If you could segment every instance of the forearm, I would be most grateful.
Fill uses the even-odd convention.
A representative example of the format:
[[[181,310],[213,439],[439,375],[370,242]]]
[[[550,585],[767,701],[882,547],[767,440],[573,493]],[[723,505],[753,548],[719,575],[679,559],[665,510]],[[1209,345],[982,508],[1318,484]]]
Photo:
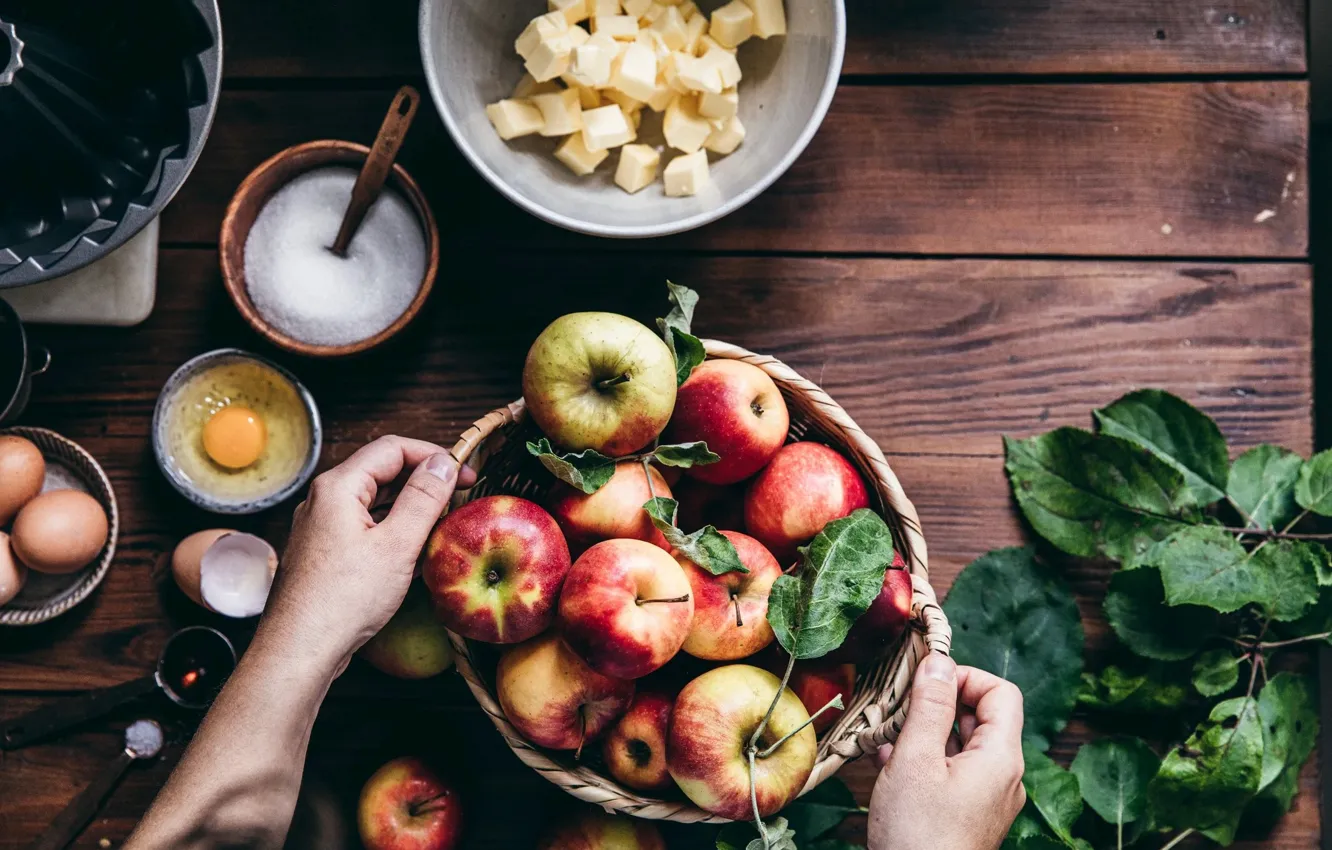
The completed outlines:
[[[126,846],[127,850],[154,850],[158,848],[281,847],[289,826],[301,779],[311,729],[321,703],[342,661],[336,654],[304,653],[279,622],[265,622],[208,714],[180,762]]]

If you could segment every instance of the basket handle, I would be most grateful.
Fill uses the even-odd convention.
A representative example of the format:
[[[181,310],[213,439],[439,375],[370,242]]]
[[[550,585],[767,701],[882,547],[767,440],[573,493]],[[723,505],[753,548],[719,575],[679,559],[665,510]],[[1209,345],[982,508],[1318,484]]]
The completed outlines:
[[[477,421],[462,434],[450,452],[460,464],[466,464],[473,454],[494,432],[520,421],[525,414],[525,402],[522,398],[503,407],[493,410]]]

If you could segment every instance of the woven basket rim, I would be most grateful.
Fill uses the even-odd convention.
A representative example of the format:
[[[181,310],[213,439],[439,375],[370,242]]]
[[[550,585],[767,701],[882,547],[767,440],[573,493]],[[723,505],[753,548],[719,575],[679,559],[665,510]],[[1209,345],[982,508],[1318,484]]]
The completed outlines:
[[[858,675],[856,692],[841,718],[821,738],[815,766],[800,795],[818,786],[845,764],[896,740],[906,711],[906,697],[919,660],[931,651],[950,652],[951,630],[929,582],[926,546],[915,510],[879,447],[826,392],[775,358],[756,354],[726,342],[704,339],[708,359],[738,359],[763,369],[778,385],[791,408],[794,402],[820,429],[829,432],[835,445],[854,463],[871,486],[879,511],[893,528],[895,540],[902,545],[913,585],[912,625],[895,650]],[[571,795],[605,809],[641,818],[689,823],[727,823],[728,819],[706,812],[686,800],[663,799],[642,795],[583,765],[569,766],[530,742],[508,721],[489,682],[476,668],[468,640],[450,630],[449,637],[457,653],[456,664],[473,695],[519,759]],[[461,435],[451,452],[461,461],[480,469],[485,461],[478,453],[492,435],[521,426],[526,422],[526,405],[522,398],[488,414]],[[465,502],[470,494],[461,494],[454,504]]]

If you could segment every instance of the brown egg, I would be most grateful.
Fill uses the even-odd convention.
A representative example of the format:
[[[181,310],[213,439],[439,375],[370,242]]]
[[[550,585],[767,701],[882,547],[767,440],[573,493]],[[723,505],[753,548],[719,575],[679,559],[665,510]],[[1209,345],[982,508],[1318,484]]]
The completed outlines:
[[[236,532],[230,529],[210,529],[194,533],[180,541],[172,554],[171,563],[173,575],[177,584],[187,597],[197,604],[206,607],[200,592],[200,584],[201,562],[206,551],[222,536]]]
[[[0,436],[0,526],[8,525],[22,507],[40,493],[45,476],[45,462],[40,450],[30,441],[18,436]]]
[[[18,595],[26,579],[27,569],[17,561],[11,551],[9,535],[0,531],[0,606],[5,605]]]
[[[61,574],[75,572],[90,563],[104,547],[108,537],[108,520],[101,504],[89,494],[75,490],[53,490],[40,495],[24,506],[15,519],[11,533],[12,550],[23,564],[40,572]]]

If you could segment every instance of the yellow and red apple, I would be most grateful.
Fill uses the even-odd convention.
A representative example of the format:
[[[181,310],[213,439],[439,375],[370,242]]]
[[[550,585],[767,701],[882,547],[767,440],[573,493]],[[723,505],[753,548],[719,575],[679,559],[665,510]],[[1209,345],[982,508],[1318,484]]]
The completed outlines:
[[[648,821],[621,815],[611,815],[599,809],[584,808],[557,821],[548,828],[537,845],[537,850],[666,850],[666,843],[655,825]]]
[[[862,477],[842,455],[827,446],[812,442],[798,442],[783,446],[749,486],[745,499],[746,530],[761,542],[785,565],[793,563],[799,547],[808,543],[830,522],[869,506],[869,494]]]
[[[463,822],[462,805],[454,788],[425,762],[415,757],[403,757],[386,763],[367,780],[360,794],[358,809],[358,825],[362,843],[369,850],[452,850],[460,845]]]
[[[618,464],[610,480],[593,494],[588,494],[561,482],[556,482],[547,500],[550,511],[563,531],[572,549],[577,553],[601,541],[615,539],[636,539],[646,541],[669,551],[669,545],[642,508],[653,496],[672,498],[671,489],[657,468],[630,461]]]
[[[840,694],[844,705],[848,705],[855,691],[856,669],[853,663],[839,663],[822,659],[808,661],[798,661],[794,666],[788,686],[802,702],[808,713],[812,716]],[[813,727],[817,735],[831,728],[844,712],[843,709],[830,708],[814,719]]]
[[[508,648],[498,662],[496,673],[496,692],[506,717],[527,739],[540,746],[560,750],[580,750],[585,743],[598,737],[628,708],[634,693],[634,682],[602,675],[591,668],[554,632],[548,632],[527,642]]]
[[[689,632],[695,607],[689,580],[676,560],[662,549],[640,540],[620,539],[601,542],[584,552],[570,569],[559,599],[557,627],[571,648],[596,672],[617,679],[637,679],[661,667],[679,651]]]
[[[673,414],[664,436],[666,443],[703,441],[722,459],[712,464],[696,466],[688,470],[687,475],[713,484],[730,484],[749,478],[766,465],[785,442],[789,428],[789,414],[782,395],[770,377],[758,367],[736,360],[722,359],[704,361],[679,388]]]
[[[613,726],[603,742],[603,756],[611,775],[627,787],[643,791],[662,791],[671,787],[672,781],[666,765],[666,748],[670,717],[674,701],[672,696],[660,691],[639,689],[627,712]]]
[[[431,593],[438,616],[450,630],[474,640],[503,644],[522,642],[544,631],[553,619],[559,590],[570,567],[570,551],[558,524],[544,509],[529,500],[508,496],[493,496],[474,500],[444,516],[432,532],[422,557],[424,581]]]
[[[677,559],[688,577],[694,598],[694,614],[691,627],[682,649],[694,657],[710,660],[737,660],[757,653],[773,641],[774,633],[767,619],[768,598],[772,585],[782,573],[781,566],[762,544],[750,536],[732,531],[721,531],[723,535],[732,543],[748,573],[734,572],[714,575],[677,554]]]
[[[833,655],[837,660],[856,661],[871,661],[896,642],[907,629],[911,616],[913,596],[912,580],[900,553],[895,552],[892,567],[886,571],[880,593],[852,627],[844,643]]]
[[[358,652],[359,656],[376,668],[389,675],[405,679],[423,679],[437,675],[453,664],[454,654],[445,627],[434,614],[429,594],[422,584],[414,581],[399,609],[380,632],[370,639]]]

